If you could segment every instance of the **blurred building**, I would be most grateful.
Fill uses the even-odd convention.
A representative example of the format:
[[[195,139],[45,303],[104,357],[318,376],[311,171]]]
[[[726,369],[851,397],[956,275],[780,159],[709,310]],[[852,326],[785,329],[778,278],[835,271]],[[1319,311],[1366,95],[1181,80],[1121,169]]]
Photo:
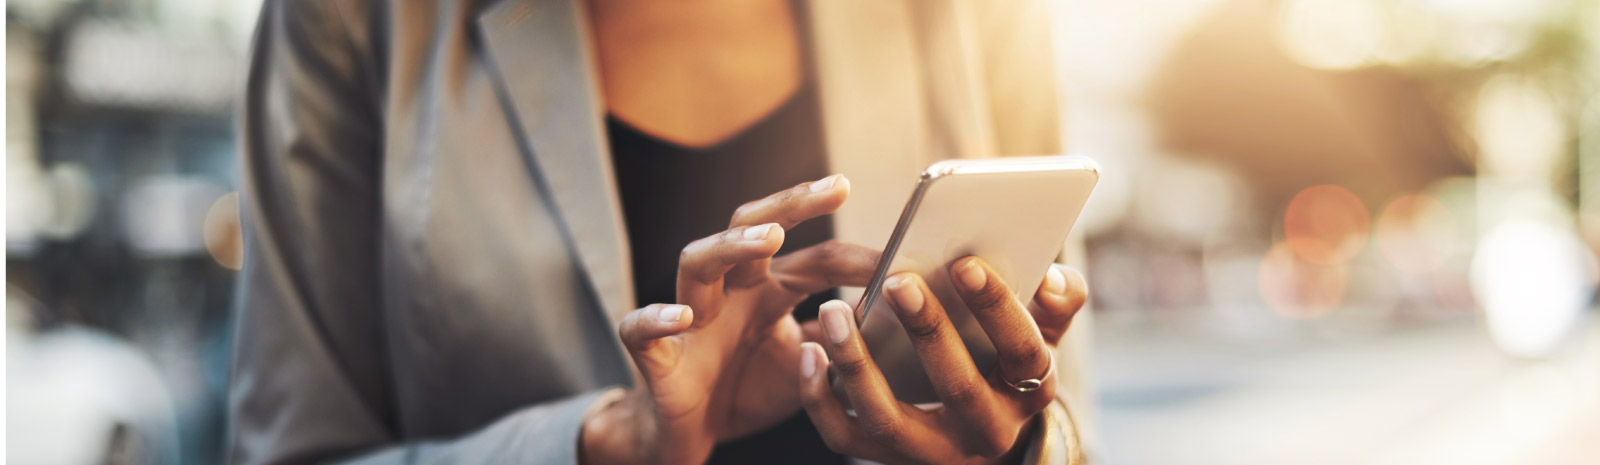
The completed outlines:
[[[232,279],[238,263],[236,211],[227,212],[237,177],[232,114],[257,3],[182,0],[86,1],[19,0],[7,2],[7,150],[8,400],[8,459],[17,463],[217,463],[222,435]],[[219,204],[212,220],[209,249],[206,223],[214,204]]]
[[[1099,154],[1108,174],[1085,219],[1096,319],[1096,368],[1104,458],[1114,464],[1215,463],[1585,463],[1600,452],[1575,438],[1600,434],[1600,396],[1593,395],[1600,361],[1594,316],[1600,160],[1595,108],[1600,84],[1600,4],[1588,1],[1410,0],[1145,0],[1129,2],[1078,0],[1063,5],[1071,142],[1078,151]]]

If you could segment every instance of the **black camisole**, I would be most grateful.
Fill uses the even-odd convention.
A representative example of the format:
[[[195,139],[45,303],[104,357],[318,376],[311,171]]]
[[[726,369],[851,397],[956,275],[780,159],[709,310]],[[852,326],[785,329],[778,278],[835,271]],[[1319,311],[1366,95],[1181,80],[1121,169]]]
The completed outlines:
[[[639,305],[675,302],[676,270],[680,251],[691,242],[726,229],[734,209],[746,202],[756,200],[803,182],[815,180],[830,174],[823,149],[819,102],[811,78],[776,110],[733,137],[706,148],[688,148],[658,139],[613,116],[607,116],[606,125],[633,258],[635,287]],[[803,411],[773,428],[717,447],[708,464],[843,464],[845,459],[829,450]],[[832,236],[831,216],[812,219],[788,231],[780,255],[826,241]],[[794,310],[800,320],[814,319],[818,305],[837,295],[836,291],[813,296]]]

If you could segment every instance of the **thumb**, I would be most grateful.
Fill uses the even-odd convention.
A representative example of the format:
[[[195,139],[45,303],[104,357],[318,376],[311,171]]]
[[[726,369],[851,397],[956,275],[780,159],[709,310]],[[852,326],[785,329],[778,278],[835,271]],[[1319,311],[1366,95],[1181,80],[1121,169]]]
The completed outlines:
[[[690,327],[694,317],[692,309],[686,305],[664,304],[653,304],[628,313],[619,325],[619,337],[647,381],[653,383],[671,374],[678,364],[682,350],[682,341],[680,335]]]

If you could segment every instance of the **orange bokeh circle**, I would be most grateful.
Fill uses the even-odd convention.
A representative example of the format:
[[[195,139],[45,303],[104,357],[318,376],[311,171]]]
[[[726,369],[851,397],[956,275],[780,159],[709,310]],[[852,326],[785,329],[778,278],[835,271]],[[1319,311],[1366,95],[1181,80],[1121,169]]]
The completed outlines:
[[[1360,199],[1348,189],[1335,185],[1317,185],[1305,189],[1296,194],[1289,204],[1284,219],[1286,241],[1296,256],[1310,263],[1328,265],[1345,263],[1361,251],[1367,241],[1371,222],[1368,211]]]

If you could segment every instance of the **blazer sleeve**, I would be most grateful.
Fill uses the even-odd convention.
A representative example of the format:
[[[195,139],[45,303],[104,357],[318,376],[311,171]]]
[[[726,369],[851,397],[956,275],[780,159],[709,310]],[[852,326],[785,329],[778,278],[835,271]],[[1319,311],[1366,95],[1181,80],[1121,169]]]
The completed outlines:
[[[386,357],[379,268],[382,127],[379,123],[376,81],[362,65],[334,1],[269,0],[265,3],[254,41],[240,120],[244,193],[242,197],[246,257],[239,279],[234,352],[228,405],[229,439],[227,462],[239,464],[279,464],[339,462],[379,464],[430,463],[576,463],[580,425],[588,410],[607,394],[598,391],[524,408],[462,437],[414,442],[399,440]]]

